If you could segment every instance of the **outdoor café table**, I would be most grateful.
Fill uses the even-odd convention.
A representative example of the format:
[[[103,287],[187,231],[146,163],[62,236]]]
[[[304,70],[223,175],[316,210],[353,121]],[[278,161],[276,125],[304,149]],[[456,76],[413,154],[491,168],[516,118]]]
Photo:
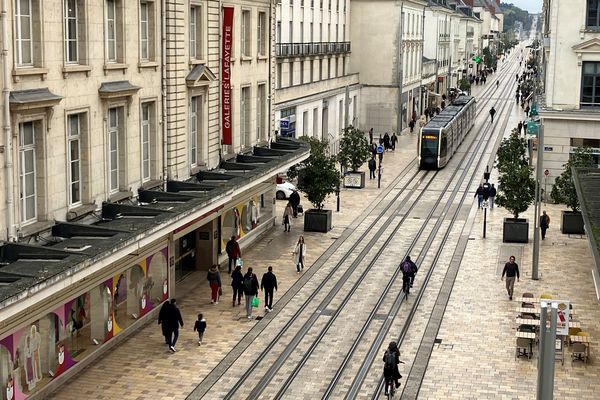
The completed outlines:
[[[540,320],[534,319],[530,319],[516,318],[516,323],[519,325],[528,325],[539,326],[540,322]],[[582,325],[578,322],[574,321],[569,321],[569,327],[572,328],[580,328],[581,326]]]

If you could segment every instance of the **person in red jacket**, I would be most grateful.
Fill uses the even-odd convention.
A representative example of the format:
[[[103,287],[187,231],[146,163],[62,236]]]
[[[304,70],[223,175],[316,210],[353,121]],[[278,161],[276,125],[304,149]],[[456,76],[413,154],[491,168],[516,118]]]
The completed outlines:
[[[225,249],[229,259],[228,266],[228,273],[231,274],[233,268],[235,268],[236,264],[238,258],[241,258],[241,250],[235,236],[231,236],[231,239],[227,243]]]

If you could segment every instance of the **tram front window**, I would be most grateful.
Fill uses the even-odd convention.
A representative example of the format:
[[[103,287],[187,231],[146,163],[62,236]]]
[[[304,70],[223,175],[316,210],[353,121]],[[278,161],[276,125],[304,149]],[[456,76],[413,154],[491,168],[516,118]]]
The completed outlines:
[[[436,135],[423,134],[421,142],[421,153],[422,157],[432,156],[437,158],[438,146],[438,139]]]

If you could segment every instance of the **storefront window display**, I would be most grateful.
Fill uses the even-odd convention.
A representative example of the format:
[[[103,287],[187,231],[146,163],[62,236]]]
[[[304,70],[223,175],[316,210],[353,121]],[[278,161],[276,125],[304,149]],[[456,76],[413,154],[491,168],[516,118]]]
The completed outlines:
[[[168,298],[168,252],[165,248],[135,265],[98,285],[10,335],[0,340],[0,381],[2,385],[0,400],[8,400],[25,399],[94,351],[138,318]]]
[[[274,196],[274,191],[270,190],[259,195],[255,196],[243,203],[238,204],[227,211],[222,215],[221,244],[221,250],[223,251],[227,241],[233,236],[239,239],[258,227],[262,223],[272,217],[273,213],[273,205],[272,200]]]

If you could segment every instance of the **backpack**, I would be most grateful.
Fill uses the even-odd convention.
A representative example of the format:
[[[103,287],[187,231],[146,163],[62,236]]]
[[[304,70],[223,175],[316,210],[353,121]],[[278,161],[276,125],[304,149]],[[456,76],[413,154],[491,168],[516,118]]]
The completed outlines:
[[[252,294],[254,288],[253,287],[253,281],[252,276],[245,276],[243,282],[243,288],[244,292],[248,294]]]
[[[413,273],[413,270],[410,262],[406,261],[404,261],[401,265],[401,269],[404,273],[409,274]]]
[[[384,369],[388,370],[392,370],[395,369],[396,365],[396,357],[395,352],[391,351],[386,351]]]

